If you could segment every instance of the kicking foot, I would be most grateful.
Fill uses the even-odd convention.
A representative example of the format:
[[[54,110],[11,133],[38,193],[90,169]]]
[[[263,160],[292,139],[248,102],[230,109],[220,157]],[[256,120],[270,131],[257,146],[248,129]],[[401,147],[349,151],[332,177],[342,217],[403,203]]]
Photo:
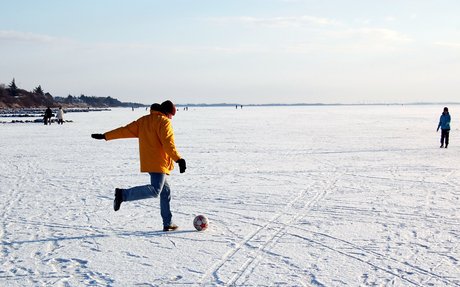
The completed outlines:
[[[171,224],[173,225],[165,226],[163,227],[163,231],[167,232],[168,231],[173,231],[179,228],[178,227],[178,226],[174,224]]]
[[[113,206],[114,210],[114,211],[118,211],[120,208],[122,201],[123,203],[122,189],[116,188],[115,191],[115,197]]]

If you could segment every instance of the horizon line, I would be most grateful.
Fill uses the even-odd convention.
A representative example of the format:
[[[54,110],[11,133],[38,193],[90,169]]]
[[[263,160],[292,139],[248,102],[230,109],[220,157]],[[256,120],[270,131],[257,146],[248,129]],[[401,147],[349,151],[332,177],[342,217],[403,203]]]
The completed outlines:
[[[219,107],[234,106],[241,107],[239,106],[253,107],[262,106],[260,107],[267,106],[370,106],[374,105],[378,106],[385,105],[444,105],[448,104],[453,105],[460,105],[460,102],[413,102],[401,103],[394,102],[390,103],[273,103],[251,104],[227,103],[201,103],[175,104],[178,107]]]

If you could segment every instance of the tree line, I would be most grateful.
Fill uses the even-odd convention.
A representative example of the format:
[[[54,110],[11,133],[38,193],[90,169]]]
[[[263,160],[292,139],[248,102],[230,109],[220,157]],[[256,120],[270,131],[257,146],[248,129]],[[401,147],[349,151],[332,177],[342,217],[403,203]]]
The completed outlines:
[[[9,85],[0,84],[0,107],[17,108],[46,107],[45,106],[55,107],[59,106],[74,107],[140,107],[145,105],[137,103],[129,103],[123,102],[111,97],[104,97],[86,96],[82,94],[79,96],[68,95],[67,97],[54,97],[49,93],[44,91],[40,84],[31,91],[27,91],[19,88],[16,84],[14,77]]]

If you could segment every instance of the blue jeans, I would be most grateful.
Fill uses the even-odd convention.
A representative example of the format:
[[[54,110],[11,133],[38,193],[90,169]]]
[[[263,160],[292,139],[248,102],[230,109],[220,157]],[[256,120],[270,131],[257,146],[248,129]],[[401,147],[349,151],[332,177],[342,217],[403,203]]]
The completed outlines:
[[[159,173],[149,173],[151,180],[151,184],[149,185],[138,186],[123,190],[123,201],[133,201],[138,200],[160,196],[160,204],[161,214],[163,221],[163,226],[168,226],[172,224],[172,215],[170,210],[170,206],[171,194],[170,187],[166,179],[167,174]]]

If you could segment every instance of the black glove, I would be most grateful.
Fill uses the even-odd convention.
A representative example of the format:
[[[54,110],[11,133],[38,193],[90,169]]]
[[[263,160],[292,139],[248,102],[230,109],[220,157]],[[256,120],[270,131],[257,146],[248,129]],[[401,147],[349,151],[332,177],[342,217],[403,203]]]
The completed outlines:
[[[91,134],[91,137],[95,139],[101,140],[104,139],[105,141],[105,135],[103,134]]]
[[[181,158],[181,160],[180,158],[177,162],[179,166],[180,172],[180,173],[184,173],[186,169],[186,162],[185,160]]]

